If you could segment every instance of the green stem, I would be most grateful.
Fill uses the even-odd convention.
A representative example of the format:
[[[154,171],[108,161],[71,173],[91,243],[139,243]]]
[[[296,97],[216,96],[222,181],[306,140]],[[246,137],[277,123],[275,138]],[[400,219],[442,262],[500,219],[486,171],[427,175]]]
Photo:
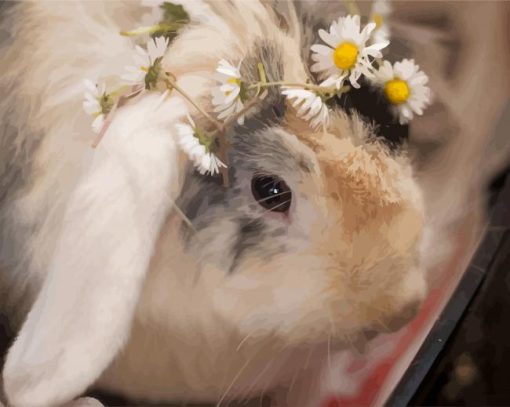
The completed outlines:
[[[257,83],[248,85],[248,88],[251,89],[263,87],[280,86],[294,87],[308,89],[322,94],[326,93],[335,94],[340,94],[346,92],[351,88],[348,86],[344,86],[340,89],[336,89],[336,87],[324,87],[319,85],[311,84],[297,83],[282,81],[277,81],[275,82]]]
[[[158,32],[176,32],[184,24],[176,22],[177,23],[162,23],[151,26],[143,26],[133,30],[127,31],[120,31],[120,35],[125,36],[137,36],[141,35],[146,34],[152,35]]]
[[[210,115],[193,100],[183,89],[179,87],[174,79],[172,79],[172,74],[166,72],[166,77],[165,82],[170,90],[174,89],[180,94],[197,110],[217,128],[219,132],[222,132],[224,128],[223,124],[214,118]]]
[[[115,99],[119,98],[121,96],[127,92],[131,87],[131,85],[124,85],[108,93],[108,95]]]
[[[216,130],[209,134],[211,144],[214,138],[212,136],[217,133],[220,141],[219,148],[219,155],[221,160],[228,166],[228,157],[226,151],[228,142],[225,136],[225,131],[226,125],[213,118],[203,109],[181,88],[176,83],[175,76],[169,72],[165,72],[166,77],[165,82],[170,90],[175,89],[180,94],[198,111],[216,127]],[[230,185],[228,168],[221,167],[220,171],[222,175],[224,188]],[[206,137],[202,133],[200,137]],[[202,143],[205,140],[201,140]]]
[[[257,66],[258,66],[258,68],[260,80],[261,83],[267,83],[267,79],[264,66],[263,64],[259,62]]]

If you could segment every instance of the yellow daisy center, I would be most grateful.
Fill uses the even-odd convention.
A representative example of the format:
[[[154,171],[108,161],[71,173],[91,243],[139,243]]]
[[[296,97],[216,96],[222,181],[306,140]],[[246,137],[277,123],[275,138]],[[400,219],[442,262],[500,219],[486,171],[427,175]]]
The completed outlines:
[[[232,77],[227,80],[228,83],[235,85],[240,86],[241,82],[239,78]]]
[[[375,24],[377,29],[381,27],[383,23],[384,19],[384,18],[381,14],[375,13],[377,14],[373,14],[372,19]]]
[[[348,42],[343,42],[334,49],[333,55],[333,59],[335,64],[338,68],[346,70],[352,68],[356,63],[359,51],[357,46],[355,44]]]
[[[401,104],[407,101],[410,95],[410,89],[406,81],[399,79],[394,79],[389,81],[385,84],[384,91],[390,103],[397,105]]]
[[[228,79],[227,78],[227,83],[239,86],[241,86],[241,80],[238,78],[232,77]],[[231,91],[230,90],[225,92],[225,95],[228,96],[233,92]]]

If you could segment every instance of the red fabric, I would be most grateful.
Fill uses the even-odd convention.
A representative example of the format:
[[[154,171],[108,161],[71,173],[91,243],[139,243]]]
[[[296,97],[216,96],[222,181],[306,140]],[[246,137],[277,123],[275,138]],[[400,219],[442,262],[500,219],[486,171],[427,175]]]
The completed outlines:
[[[459,276],[458,262],[461,258],[469,240],[469,235],[461,233],[457,242],[455,253],[448,264],[443,268],[442,277],[442,281],[436,283],[436,288],[431,290],[418,315],[415,319],[406,329],[400,337],[397,345],[391,353],[381,361],[375,364],[368,376],[362,384],[358,393],[354,396],[339,395],[329,397],[322,403],[321,407],[364,407],[373,405],[386,379],[400,357],[408,351],[413,343],[427,327],[428,323],[439,316],[442,309],[443,300],[450,292],[452,285]],[[362,367],[359,361],[351,364],[348,370],[354,371]]]

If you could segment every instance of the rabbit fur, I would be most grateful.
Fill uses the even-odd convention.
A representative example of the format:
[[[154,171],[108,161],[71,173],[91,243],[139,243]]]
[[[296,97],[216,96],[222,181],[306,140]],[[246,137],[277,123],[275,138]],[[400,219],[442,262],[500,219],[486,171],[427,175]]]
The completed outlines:
[[[2,25],[8,34],[2,41],[0,86],[3,96],[0,102],[0,305],[16,338],[8,351],[3,371],[4,391],[13,406],[46,406],[67,403],[92,385],[133,399],[157,402],[183,401],[212,402],[251,397],[287,384],[295,368],[312,351],[325,352],[328,346],[342,348],[364,336],[365,331],[396,329],[413,315],[426,292],[424,253],[432,248],[428,238],[458,216],[436,202],[449,199],[432,181],[426,166],[409,159],[420,147],[412,132],[409,146],[394,151],[372,136],[376,129],[356,114],[347,115],[337,107],[327,134],[312,131],[274,89],[247,116],[245,125],[228,129],[230,186],[224,189],[219,178],[199,175],[177,146],[174,126],[190,112],[197,123],[206,124],[175,91],[163,99],[159,93],[146,93],[119,109],[101,144],[92,150],[90,120],[81,109],[84,78],[113,78],[132,62],[133,39],[120,36],[118,31],[137,25],[148,7],[137,2],[22,2],[3,7]],[[185,1],[192,22],[179,33],[162,62],[193,98],[211,110],[209,95],[217,62],[222,58],[240,64],[244,77],[256,76],[256,62],[263,61],[271,80],[304,81],[311,78],[306,51],[316,38],[302,23],[312,15],[306,3],[225,1]],[[278,174],[292,188],[292,204],[288,216],[266,212],[252,197],[249,183],[254,174]],[[326,9],[339,7],[330,3],[309,27],[325,24],[334,17]],[[426,126],[417,121],[416,133]],[[480,189],[483,177],[474,184]]]

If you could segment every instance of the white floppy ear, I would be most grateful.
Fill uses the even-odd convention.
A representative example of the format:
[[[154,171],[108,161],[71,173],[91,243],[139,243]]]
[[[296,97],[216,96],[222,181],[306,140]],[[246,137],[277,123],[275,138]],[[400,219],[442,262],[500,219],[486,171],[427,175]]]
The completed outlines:
[[[95,151],[91,168],[79,181],[66,210],[62,232],[51,266],[40,293],[7,357],[3,374],[5,390],[10,403],[15,406],[31,407],[57,405],[68,401],[80,394],[98,378],[128,338],[133,314],[161,225],[181,186],[177,145],[173,132],[173,122],[185,114],[186,108],[180,99],[171,98],[162,103],[159,94],[148,94],[132,105],[119,110],[105,137]]]

